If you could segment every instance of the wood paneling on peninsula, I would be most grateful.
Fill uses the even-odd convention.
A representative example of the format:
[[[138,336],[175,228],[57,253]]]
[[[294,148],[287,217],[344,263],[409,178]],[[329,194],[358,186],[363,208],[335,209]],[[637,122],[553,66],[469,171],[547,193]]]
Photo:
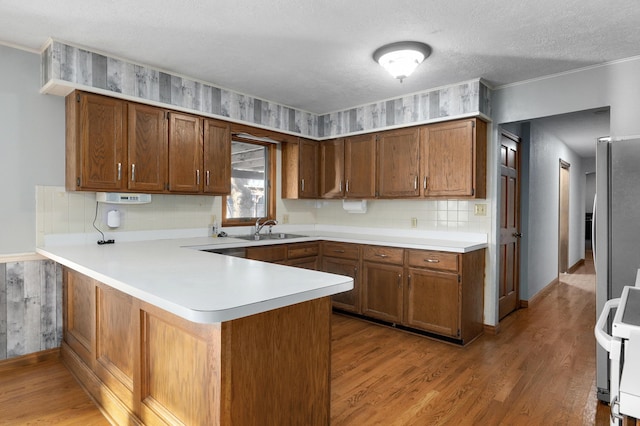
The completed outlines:
[[[330,364],[331,304],[329,296],[221,323],[201,324],[191,322],[123,293],[70,269],[64,268],[66,319],[62,353],[64,362],[115,424],[169,424],[246,425],[259,423],[267,425],[295,424],[328,425],[330,412]]]

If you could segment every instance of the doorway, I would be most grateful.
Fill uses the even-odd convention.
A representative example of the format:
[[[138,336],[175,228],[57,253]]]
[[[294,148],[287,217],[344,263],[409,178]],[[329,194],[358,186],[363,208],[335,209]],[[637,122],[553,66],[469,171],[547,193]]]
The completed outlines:
[[[569,223],[570,177],[570,164],[560,158],[559,163],[559,211],[558,234],[559,238],[558,243],[558,265],[559,273],[565,273],[569,272],[569,252]]]
[[[500,244],[499,251],[500,255],[499,286],[499,319],[503,318],[518,308],[519,302],[520,249],[520,240],[521,236],[520,227],[520,137],[501,129],[500,164]]]

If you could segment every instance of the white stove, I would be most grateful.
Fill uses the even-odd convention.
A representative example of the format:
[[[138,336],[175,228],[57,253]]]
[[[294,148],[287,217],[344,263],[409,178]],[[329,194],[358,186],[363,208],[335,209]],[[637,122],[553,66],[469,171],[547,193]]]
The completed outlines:
[[[597,321],[595,329],[595,335],[598,342],[609,354],[610,366],[611,425],[620,425],[624,415],[640,419],[640,287],[624,286],[620,299],[612,299],[607,302]],[[617,308],[613,321],[610,335],[606,332],[609,313]]]

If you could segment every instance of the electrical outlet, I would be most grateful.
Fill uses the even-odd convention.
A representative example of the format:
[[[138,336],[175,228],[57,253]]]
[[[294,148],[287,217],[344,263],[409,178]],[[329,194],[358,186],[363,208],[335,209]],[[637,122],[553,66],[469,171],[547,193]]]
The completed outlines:
[[[481,204],[475,204],[474,209],[474,215],[477,216],[486,216],[487,214],[487,204],[483,204],[485,203]]]
[[[288,214],[284,214],[282,218],[282,223],[284,224],[288,224],[289,222],[289,216]]]
[[[412,217],[411,220],[411,228],[417,228],[417,219],[416,217]]]

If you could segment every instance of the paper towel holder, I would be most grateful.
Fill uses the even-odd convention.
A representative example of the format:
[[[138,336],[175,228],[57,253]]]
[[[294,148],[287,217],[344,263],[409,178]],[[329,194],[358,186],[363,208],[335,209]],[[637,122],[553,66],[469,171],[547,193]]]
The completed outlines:
[[[343,209],[349,213],[355,213],[362,214],[367,212],[367,200],[349,200],[343,199]]]

